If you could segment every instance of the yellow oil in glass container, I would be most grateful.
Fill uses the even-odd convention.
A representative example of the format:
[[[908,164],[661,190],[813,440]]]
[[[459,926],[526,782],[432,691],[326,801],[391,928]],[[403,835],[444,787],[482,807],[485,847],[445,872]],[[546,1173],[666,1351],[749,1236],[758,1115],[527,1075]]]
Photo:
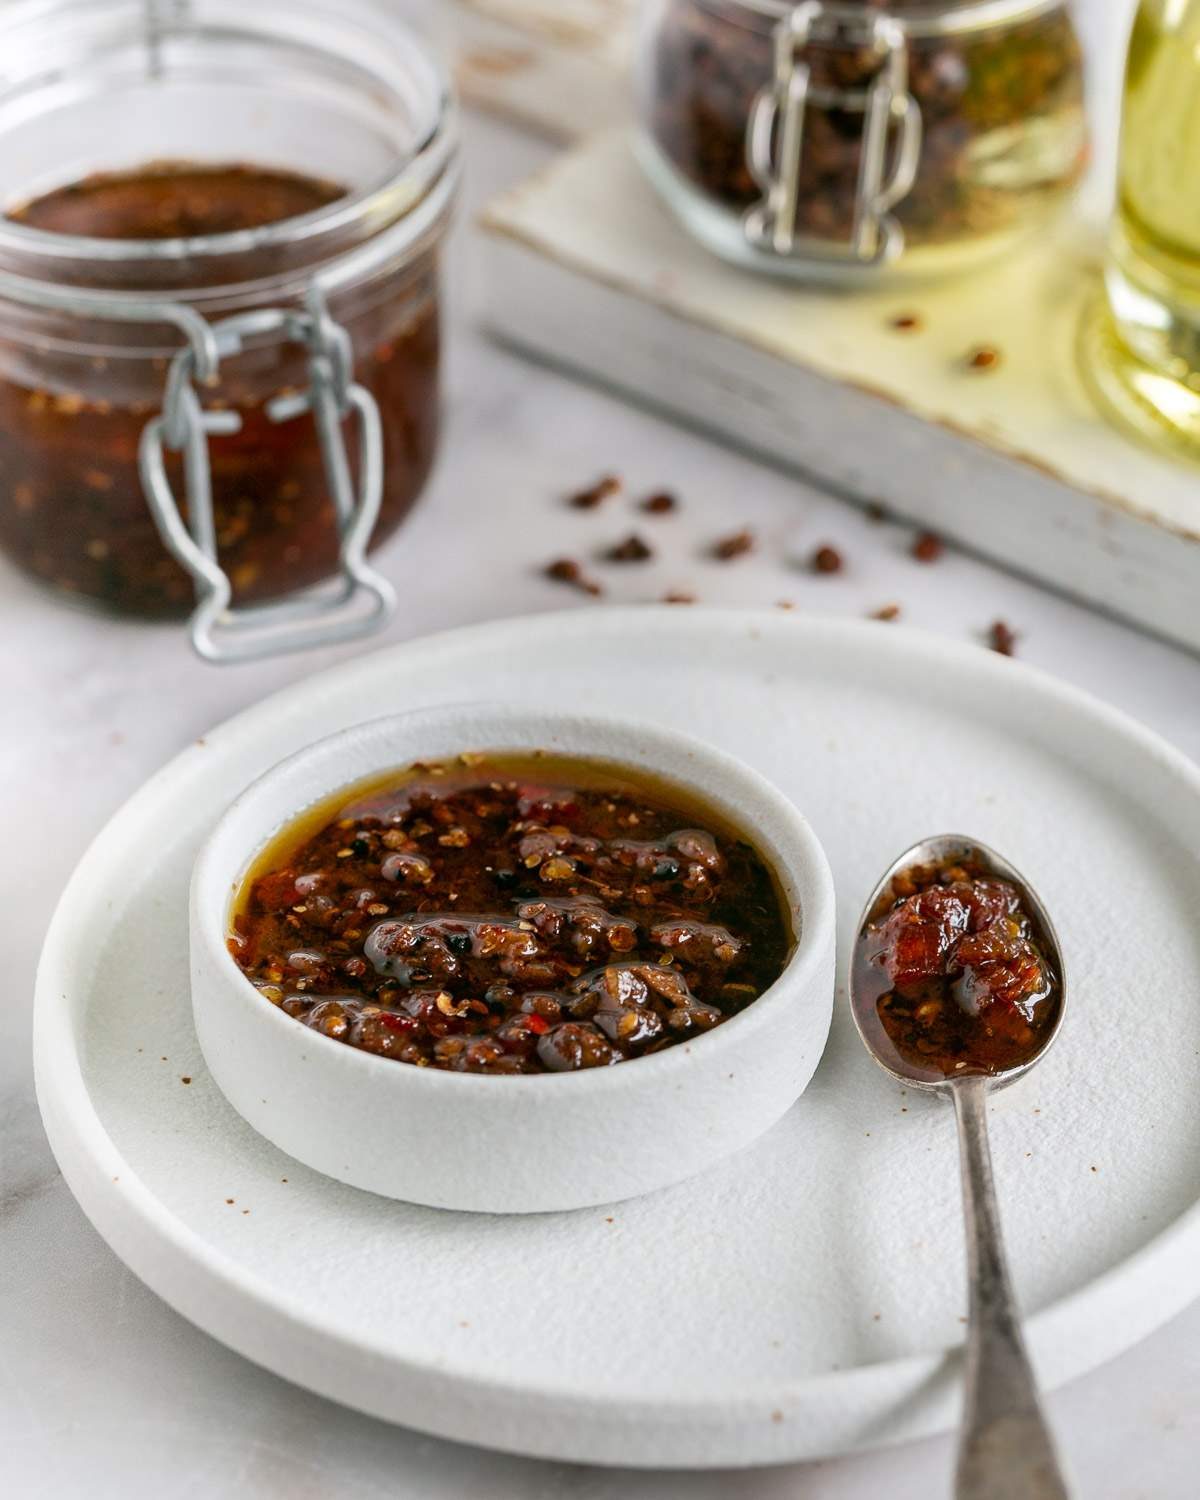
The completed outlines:
[[[1200,0],[1142,0],[1134,22],[1127,62],[1117,205],[1105,269],[1104,292],[1084,320],[1081,348],[1083,369],[1096,397],[1107,411],[1157,445],[1200,460]]]

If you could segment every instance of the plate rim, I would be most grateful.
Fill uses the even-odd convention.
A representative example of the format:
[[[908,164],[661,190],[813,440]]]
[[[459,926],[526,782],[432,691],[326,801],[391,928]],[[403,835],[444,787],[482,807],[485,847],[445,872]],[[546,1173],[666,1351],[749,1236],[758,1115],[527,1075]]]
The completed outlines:
[[[655,1392],[650,1425],[678,1423],[686,1445],[688,1424],[727,1434],[701,1455],[679,1450],[660,1428],[646,1458],[634,1450],[612,1455],[612,1426],[631,1399],[615,1391],[598,1392],[496,1376],[451,1362],[435,1368],[386,1342],[346,1334],[333,1318],[242,1269],[164,1206],[121,1153],[91,1097],[72,1020],[71,984],[86,986],[86,956],[73,952],[72,937],[98,903],[92,873],[124,835],[198,761],[251,737],[286,701],[393,658],[435,655],[538,631],[626,634],[654,622],[655,633],[703,636],[719,624],[735,635],[795,634],[800,645],[870,645],[881,657],[926,658],[1002,683],[1016,673],[1027,690],[1104,725],[1184,783],[1200,808],[1200,767],[1169,741],[1121,710],[1031,664],[1002,658],[978,646],[909,627],[884,629],[878,622],[773,610],[706,607],[671,612],[656,604],[544,612],[460,626],[353,655],[288,684],[217,725],[168,761],[117,808],[88,845],[55,906],[38,964],[32,1017],[36,1096],[53,1153],[75,1198],[119,1259],[177,1312],[251,1361],[355,1409],[458,1441],[479,1442],[437,1390],[492,1403],[490,1447],[533,1456],[633,1467],[712,1467],[773,1463],[846,1451],[945,1429],[939,1420],[827,1450],[787,1441],[789,1423],[771,1419],[778,1409],[844,1403],[863,1380],[883,1381],[900,1392],[916,1390],[959,1362],[955,1347],[749,1387],[722,1398]],[[1200,1295],[1200,1267],[1186,1283],[1200,1241],[1200,1198],[1112,1267],[1031,1315],[1025,1324],[1035,1360],[1051,1388],[1084,1373],[1154,1331]],[[262,1352],[256,1309],[266,1309],[292,1337],[300,1331],[327,1355],[383,1358],[397,1379],[419,1382],[432,1397],[398,1419],[393,1398],[376,1404],[296,1375]],[[514,1424],[514,1405],[536,1404],[544,1427],[548,1408],[577,1418],[580,1404],[591,1410],[592,1441],[563,1443]],[[753,1451],[741,1452],[733,1436],[765,1421],[769,1429]],[[170,1262],[174,1255],[186,1266],[185,1289]],[[216,1312],[202,1305],[212,1297],[232,1300]]]

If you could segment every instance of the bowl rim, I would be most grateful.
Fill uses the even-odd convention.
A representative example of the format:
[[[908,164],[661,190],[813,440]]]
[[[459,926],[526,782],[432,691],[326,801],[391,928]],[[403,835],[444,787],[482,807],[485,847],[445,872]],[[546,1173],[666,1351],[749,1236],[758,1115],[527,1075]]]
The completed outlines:
[[[774,1015],[814,981],[836,933],[834,880],[823,846],[797,806],[765,776],[736,757],[693,735],[626,717],[483,700],[462,700],[384,715],[341,728],[304,745],[262,772],[239,793],[209,832],[194,862],[189,891],[189,955],[199,940],[215,963],[217,980],[232,980],[243,999],[280,1029],[280,1046],[323,1044],[308,1057],[348,1071],[362,1068],[419,1093],[496,1090],[507,1096],[518,1079],[541,1097],[561,1089],[623,1092],[641,1080],[648,1086],[690,1066],[697,1044],[712,1058],[718,1045],[750,1040],[752,1030],[768,1028]],[[698,760],[739,786],[737,796],[719,796],[718,809],[734,826],[744,828],[784,891],[797,932],[788,960],[774,982],[745,1009],[712,1030],[647,1057],[626,1060],[638,1064],[634,1079],[625,1064],[555,1073],[494,1075],[406,1065],[313,1031],[262,997],[228,951],[224,930],[232,898],[253,861],[289,820],[261,832],[243,857],[233,882],[217,863],[230,827],[283,779],[299,774],[311,759],[332,754],[336,747],[389,727],[462,715],[469,711],[490,723],[504,719],[518,735],[521,725],[561,719],[564,729],[618,736],[645,744],[651,755],[624,760],[622,749],[598,758],[612,767],[647,772],[706,801],[714,801],[713,793],[696,785],[678,761]],[[470,750],[531,750],[541,745],[504,745],[493,738],[505,730],[485,728]],[[314,803],[379,773],[368,772],[352,780],[333,781],[309,800]],[[221,932],[215,932],[206,906],[216,898],[222,912]],[[757,817],[746,813],[744,803],[757,795],[766,805]],[[790,841],[798,858],[787,860],[782,847]],[[584,752],[565,750],[564,755],[586,759]],[[673,752],[675,757],[666,768],[659,762]],[[305,810],[300,804],[289,817],[296,818]]]

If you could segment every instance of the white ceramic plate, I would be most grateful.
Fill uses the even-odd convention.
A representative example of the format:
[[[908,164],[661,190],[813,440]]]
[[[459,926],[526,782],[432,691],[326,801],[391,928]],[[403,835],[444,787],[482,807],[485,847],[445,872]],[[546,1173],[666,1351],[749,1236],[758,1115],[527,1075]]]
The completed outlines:
[[[798,800],[826,846],[839,890],[843,962],[858,905],[886,863],[921,835],[953,829],[994,844],[1026,874],[1053,911],[1072,971],[1071,1006],[1060,1041],[1041,1067],[994,1101],[993,1139],[1012,1260],[1042,1381],[1056,1385],[1126,1348],[1200,1292],[1200,772],[1128,719],[1014,662],[884,625],[757,614],[657,608],[593,611],[478,627],[361,658],[274,697],[188,748],[121,811],[86,854],[54,917],[39,978],[35,1042],[39,1095],[51,1141],[70,1186],[113,1249],[162,1297],[214,1336],[280,1374],[365,1411],[444,1435],[533,1454],[621,1464],[710,1466],[800,1459],[930,1432],[954,1420],[965,1283],[952,1117],[940,1101],[904,1091],[867,1060],[842,1003],[823,1065],[796,1108],[760,1142],[687,1184],[615,1207],[520,1218],[470,1216],[408,1207],[318,1177],[255,1136],[205,1078],[189,1015],[186,885],[200,839],[238,790],[297,745],[350,723],[424,703],[502,696],[637,716],[694,732],[750,762]]]

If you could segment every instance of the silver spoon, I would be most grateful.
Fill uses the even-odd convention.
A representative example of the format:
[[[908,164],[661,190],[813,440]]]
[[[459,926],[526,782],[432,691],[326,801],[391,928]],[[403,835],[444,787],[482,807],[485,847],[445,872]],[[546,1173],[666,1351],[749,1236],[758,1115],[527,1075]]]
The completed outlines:
[[[857,930],[850,985],[851,1008],[861,1037],[877,1063],[903,1083],[951,1097],[956,1110],[968,1252],[969,1320],[965,1367],[965,1388],[955,1495],[961,1500],[1068,1500],[1069,1494],[1042,1409],[1024,1343],[1004,1251],[987,1132],[986,1103],[989,1092],[1014,1082],[1039,1060],[1058,1034],[1065,1009],[1066,987],[1061,950],[1047,911],[1027,882],[999,855],[972,839],[947,835],[925,840],[898,858],[873,891]],[[921,1067],[902,1055],[885,1032],[875,1004],[887,981],[870,962],[868,933],[873,920],[888,906],[896,877],[918,866],[940,866],[967,860],[982,874],[995,876],[1018,886],[1046,957],[1058,978],[1058,1014],[1036,1051],[1019,1065],[993,1074],[967,1073],[948,1077],[932,1066]]]

